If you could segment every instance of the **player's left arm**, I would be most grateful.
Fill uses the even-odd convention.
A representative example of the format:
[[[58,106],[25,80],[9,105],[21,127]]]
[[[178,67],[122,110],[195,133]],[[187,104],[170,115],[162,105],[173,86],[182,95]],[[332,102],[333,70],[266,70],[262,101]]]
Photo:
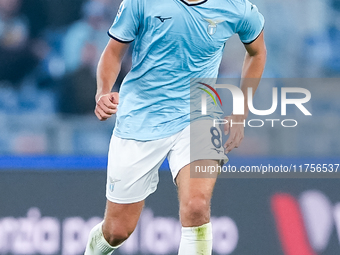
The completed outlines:
[[[244,61],[242,70],[241,83],[241,89],[244,95],[244,115],[233,115],[226,117],[228,124],[224,126],[225,134],[229,134],[229,138],[225,144],[225,152],[228,153],[233,149],[239,147],[244,137],[244,125],[240,124],[235,124],[230,127],[231,119],[233,123],[243,123],[247,118],[249,110],[247,101],[248,95],[248,88],[251,87],[253,92],[252,97],[253,97],[261,79],[264,69],[266,61],[266,57],[267,53],[264,39],[263,30],[256,40],[248,44],[244,44],[246,49],[246,53]]]

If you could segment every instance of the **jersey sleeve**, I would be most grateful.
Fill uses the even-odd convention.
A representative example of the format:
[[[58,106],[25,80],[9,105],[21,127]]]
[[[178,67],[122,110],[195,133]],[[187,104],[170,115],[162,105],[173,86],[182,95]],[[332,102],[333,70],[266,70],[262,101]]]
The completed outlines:
[[[140,21],[140,16],[141,18],[140,11],[139,0],[123,0],[120,6],[117,14],[112,26],[111,27],[108,32],[108,35],[112,38],[120,42],[127,43],[133,42],[137,35],[139,27]]]
[[[247,0],[245,0],[246,6],[246,8],[244,16],[240,24],[237,32],[239,35],[241,41],[245,44],[249,44],[256,40],[261,33],[264,27],[264,18],[262,14],[258,11],[258,8]]]

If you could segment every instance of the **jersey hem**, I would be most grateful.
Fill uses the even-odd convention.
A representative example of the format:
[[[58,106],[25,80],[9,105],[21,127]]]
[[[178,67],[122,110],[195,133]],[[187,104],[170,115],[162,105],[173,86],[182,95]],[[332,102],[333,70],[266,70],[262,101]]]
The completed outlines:
[[[256,41],[264,30],[264,25],[263,28],[262,28],[260,33],[256,36],[256,38],[249,42],[241,42],[245,45],[248,45]]]
[[[108,36],[117,41],[121,43],[125,43],[125,44],[133,42],[135,40],[130,41],[126,41],[119,38],[111,34],[109,30],[108,33],[107,31]]]
[[[168,134],[158,136],[151,138],[148,139],[134,136],[125,135],[121,134],[120,134],[115,128],[113,132],[115,136],[119,138],[124,139],[140,141],[146,142],[144,141],[150,141],[162,139],[167,138],[180,132],[186,128],[191,123],[187,122],[186,125],[179,129],[174,132],[166,133]]]

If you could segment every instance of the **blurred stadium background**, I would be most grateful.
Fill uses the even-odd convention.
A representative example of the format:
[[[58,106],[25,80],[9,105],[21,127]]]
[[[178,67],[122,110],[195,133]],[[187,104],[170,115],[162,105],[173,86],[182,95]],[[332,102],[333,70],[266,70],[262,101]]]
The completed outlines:
[[[0,255],[11,254],[16,255],[51,254],[74,255],[83,254],[89,230],[103,217],[105,202],[105,167],[109,140],[114,124],[114,119],[103,122],[97,121],[94,115],[95,70],[99,57],[109,38],[106,33],[114,19],[120,0],[0,0]],[[268,59],[263,84],[258,91],[255,103],[258,108],[268,109],[268,91],[296,78],[303,78],[305,88],[311,89],[313,119],[304,120],[298,113],[290,112],[293,117],[300,118],[299,128],[286,130],[278,128],[246,129],[246,136],[241,147],[230,154],[231,161],[246,163],[266,161],[289,164],[295,161],[307,163],[340,163],[340,103],[339,99],[340,57],[340,0],[301,0],[297,1],[253,0],[266,18],[265,34],[268,51]],[[309,255],[320,254],[331,255],[340,254],[340,188],[338,179],[220,179],[217,185],[212,208],[214,231],[214,254],[257,255]],[[179,243],[180,227],[177,218],[177,196],[165,161],[161,169],[159,190],[149,198],[137,230],[117,254],[175,254]],[[243,46],[235,35],[226,45],[225,55],[220,70],[220,78],[239,78],[244,54]],[[114,89],[118,89],[131,64],[130,51],[125,57],[121,74]]]

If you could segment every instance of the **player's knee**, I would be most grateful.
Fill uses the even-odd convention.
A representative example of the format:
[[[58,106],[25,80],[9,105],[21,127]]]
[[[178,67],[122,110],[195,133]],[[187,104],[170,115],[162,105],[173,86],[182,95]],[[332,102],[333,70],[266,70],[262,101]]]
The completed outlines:
[[[133,231],[131,231],[124,227],[120,227],[116,226],[115,227],[107,229],[103,229],[103,233],[106,240],[110,245],[114,247],[119,245],[129,238]]]
[[[182,204],[181,213],[181,218],[185,221],[190,224],[199,224],[200,222],[204,222],[208,220],[209,220],[210,208],[210,203],[206,198],[199,196],[189,199],[186,203]]]

